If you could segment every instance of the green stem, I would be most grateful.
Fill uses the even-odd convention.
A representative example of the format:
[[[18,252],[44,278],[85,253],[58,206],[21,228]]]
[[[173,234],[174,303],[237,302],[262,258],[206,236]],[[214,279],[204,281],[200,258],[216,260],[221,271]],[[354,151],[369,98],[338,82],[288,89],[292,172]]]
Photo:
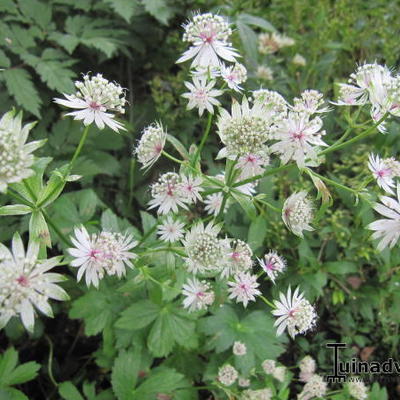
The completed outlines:
[[[45,210],[42,209],[41,212],[42,212],[45,219],[50,226],[56,233],[59,237],[67,246],[72,247],[72,245],[68,238],[64,235],[61,231],[54,223]]]
[[[173,161],[177,163],[182,164],[185,162],[183,161],[178,159],[171,155],[165,151],[163,149],[162,153],[164,156]]]
[[[53,351],[53,345],[50,339],[46,334],[45,337],[49,344],[49,349],[48,368],[48,374],[51,381],[55,387],[58,387],[58,384],[54,378],[52,370]]]
[[[271,302],[264,297],[265,296],[260,295],[259,298],[260,298],[268,305],[274,309],[277,307]]]
[[[89,124],[88,126],[86,126],[83,133],[81,137],[78,145],[74,153],[69,165],[67,175],[71,172],[75,162],[81,151],[87,138],[90,126]]]
[[[33,208],[35,207],[34,204],[29,201],[25,199],[21,196],[13,189],[9,187],[8,186],[7,195],[9,195],[23,204]]]
[[[213,114],[209,113],[207,124],[200,143],[195,154],[192,165],[195,167],[200,155],[203,148],[205,144],[209,134],[211,126]]]
[[[130,163],[129,174],[129,191],[128,204],[131,204],[133,199],[134,180],[134,175],[136,164],[136,159],[134,158],[132,158]]]
[[[244,185],[248,183],[251,183],[257,180],[259,180],[267,176],[272,175],[278,172],[285,170],[290,169],[296,165],[294,164],[285,164],[278,167],[268,170],[262,174],[240,181],[234,184],[233,187],[238,187]]]
[[[323,176],[313,171],[309,170],[308,171],[309,173],[332,185],[337,187],[343,190],[348,191],[356,195],[360,194],[355,190],[339,183],[333,180]]]

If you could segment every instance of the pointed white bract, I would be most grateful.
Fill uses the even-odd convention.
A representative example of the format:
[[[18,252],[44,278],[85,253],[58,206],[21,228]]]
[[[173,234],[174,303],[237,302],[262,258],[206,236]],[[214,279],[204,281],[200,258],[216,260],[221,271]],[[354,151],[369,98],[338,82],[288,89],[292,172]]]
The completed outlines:
[[[286,266],[286,260],[282,257],[278,255],[275,251],[270,251],[269,253],[265,254],[263,258],[258,260],[260,266],[267,274],[270,279],[274,284],[277,276],[285,270]]]
[[[196,14],[191,21],[184,25],[185,32],[183,36],[183,41],[190,43],[191,47],[177,60],[177,64],[183,62],[193,59],[191,67],[208,67],[219,66],[222,60],[234,63],[239,55],[235,49],[231,46],[230,39],[232,32],[228,22],[222,17],[218,15],[214,15],[210,13],[204,14]]]
[[[290,336],[293,338],[298,334],[303,334],[312,329],[315,324],[316,318],[317,316],[313,307],[304,297],[303,293],[299,293],[299,288],[296,288],[293,294],[291,288],[289,286],[286,296],[282,293],[280,293],[280,301],[274,300],[275,309],[271,311],[274,316],[278,317],[274,325],[277,326],[277,336],[281,335],[286,328]]]
[[[397,185],[397,199],[386,196],[380,196],[380,203],[377,203],[373,209],[386,218],[375,221],[368,225],[368,229],[375,231],[372,236],[373,239],[379,239],[378,250],[381,251],[387,247],[392,248],[398,242],[400,235],[400,184]]]
[[[167,133],[159,122],[157,122],[143,129],[142,135],[139,141],[137,146],[134,150],[134,154],[136,154],[138,161],[142,164],[142,168],[150,168],[160,157],[165,145]]]
[[[202,187],[203,179],[199,176],[195,177],[191,175],[181,175],[181,183],[183,192],[185,197],[187,198],[189,202],[194,203],[198,201],[203,201],[200,193],[204,190]]]
[[[228,282],[229,287],[228,290],[230,299],[235,299],[237,303],[242,302],[244,307],[247,307],[249,301],[256,301],[256,296],[261,295],[261,292],[257,289],[259,285],[257,281],[257,276],[252,274],[248,272],[240,272],[234,276],[234,280]]]
[[[212,215],[216,217],[219,213],[220,212],[223,200],[223,196],[222,192],[219,192],[208,195],[204,200],[205,207],[204,208],[207,213],[207,214]]]
[[[214,294],[209,283],[205,281],[200,281],[195,278],[186,280],[188,281],[183,285],[182,289],[182,293],[185,297],[183,303],[184,308],[187,308],[189,312],[192,312],[207,309],[214,301]]]
[[[44,145],[45,140],[26,142],[30,131],[35,124],[32,123],[22,126],[22,112],[16,115],[15,111],[10,111],[3,115],[0,121],[0,192],[5,192],[9,184],[19,182],[26,178],[30,177],[33,173],[32,167],[34,160],[33,152],[40,147]]]
[[[216,82],[211,79],[208,83],[206,78],[200,78],[193,76],[193,83],[189,82],[185,82],[185,86],[189,89],[189,92],[182,94],[182,98],[183,97],[189,100],[187,107],[188,111],[194,108],[198,108],[199,116],[201,116],[204,112],[206,110],[212,114],[214,113],[214,106],[219,106],[220,102],[215,98],[223,94],[223,91],[214,88]]]
[[[307,192],[302,191],[293,193],[284,203],[282,210],[282,218],[285,224],[294,234],[298,236],[303,237],[303,231],[313,231],[314,229],[310,224],[313,219],[313,205],[311,200],[307,196]]]
[[[100,74],[93,76],[89,74],[85,74],[82,81],[75,82],[77,93],[69,95],[64,93],[65,99],[55,98],[54,102],[63,106],[78,110],[65,114],[74,117],[75,120],[82,120],[85,126],[95,123],[99,129],[104,129],[105,125],[117,132],[120,130],[126,130],[123,125],[115,120],[115,113],[123,114],[126,101],[124,89],[120,85],[110,82]]]
[[[240,91],[243,89],[240,85],[246,81],[247,77],[247,70],[241,63],[237,63],[232,66],[228,66],[224,65],[221,66],[221,76],[231,90]]]
[[[160,239],[167,242],[172,243],[176,242],[182,239],[184,234],[183,230],[184,226],[184,223],[178,220],[174,220],[172,216],[168,215],[164,221],[157,227],[158,229],[157,233],[160,237]]]
[[[0,328],[2,328],[7,324],[11,317],[18,316],[27,330],[32,332],[34,328],[35,314],[35,308],[47,316],[52,317],[53,315],[51,307],[49,303],[49,299],[64,301],[70,299],[67,294],[57,283],[66,280],[64,276],[58,273],[48,272],[60,263],[62,257],[54,257],[47,260],[38,260],[40,243],[31,241],[26,252],[22,241],[18,233],[13,236],[11,252],[5,245],[0,244]]]
[[[126,274],[126,267],[133,268],[132,260],[138,256],[130,251],[138,244],[130,235],[124,235],[117,233],[102,231],[101,233],[89,235],[85,227],[75,228],[74,233],[75,237],[70,238],[75,247],[68,249],[68,253],[75,258],[71,261],[70,266],[78,268],[77,280],[80,281],[84,274],[87,287],[93,284],[98,289],[99,281],[106,275],[117,275],[119,279]]]
[[[369,156],[368,167],[372,173],[377,182],[378,186],[382,188],[386,193],[394,194],[393,188],[395,187],[394,177],[400,177],[400,162],[399,162],[393,158],[381,159],[379,155],[375,155],[371,153]]]

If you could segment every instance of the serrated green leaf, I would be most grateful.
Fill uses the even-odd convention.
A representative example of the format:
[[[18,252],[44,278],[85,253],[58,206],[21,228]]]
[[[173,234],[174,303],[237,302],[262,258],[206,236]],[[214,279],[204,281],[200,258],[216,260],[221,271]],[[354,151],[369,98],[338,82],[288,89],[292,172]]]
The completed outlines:
[[[34,379],[37,375],[37,373],[40,368],[40,364],[33,362],[27,362],[16,367],[7,377],[6,385],[15,385],[27,382]]]
[[[107,209],[102,213],[101,220],[101,225],[103,230],[111,232],[119,232],[120,230],[117,216],[109,209]]]
[[[22,0],[18,0],[19,7],[21,11],[24,15],[35,23],[44,30],[48,30],[49,26],[51,22],[52,14],[52,7],[51,7],[43,2],[35,0],[28,0],[30,1]]]
[[[144,7],[147,12],[155,18],[162,23],[166,25],[173,14],[173,10],[172,8],[168,6],[168,4],[166,0],[147,0],[143,2]]]
[[[104,0],[105,2],[111,6],[111,8],[127,22],[129,23],[132,16],[134,15],[135,11],[139,5],[138,1],[136,0]]]
[[[8,92],[14,97],[17,104],[21,106],[28,111],[37,116],[40,117],[40,112],[39,110],[42,103],[37,91],[32,82],[32,78],[28,72],[24,69],[20,68],[16,68],[12,69],[8,69],[2,72],[0,76],[4,78]]]
[[[117,320],[115,326],[120,329],[135,330],[141,329],[145,327],[155,320],[159,314],[160,310],[159,306],[148,300],[142,300],[135,303],[129,307],[121,313],[121,317]]]
[[[59,384],[58,388],[60,396],[65,400],[84,400],[84,399],[72,382],[68,381]]]

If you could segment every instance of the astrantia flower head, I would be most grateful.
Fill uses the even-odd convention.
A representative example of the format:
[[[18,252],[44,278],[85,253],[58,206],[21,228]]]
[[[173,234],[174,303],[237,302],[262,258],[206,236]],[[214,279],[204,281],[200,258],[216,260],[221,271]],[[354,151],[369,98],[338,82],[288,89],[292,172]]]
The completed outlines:
[[[250,379],[245,378],[241,377],[238,379],[238,383],[239,387],[249,387],[251,383],[250,380]]]
[[[280,49],[286,47],[293,46],[295,42],[292,38],[280,34],[275,32],[270,33],[263,33],[259,34],[258,39],[258,49],[261,54],[269,54],[274,53]]]
[[[25,144],[30,131],[34,125],[33,123],[22,126],[22,113],[15,115],[15,111],[10,111],[2,116],[0,120],[0,192],[6,191],[8,184],[19,182],[33,174],[32,166],[34,161],[34,157],[31,153],[43,145],[46,141],[35,141]]]
[[[278,142],[270,146],[271,152],[279,153],[282,163],[286,164],[290,160],[294,160],[301,169],[310,162],[316,162],[318,155],[316,148],[318,146],[328,146],[321,138],[325,135],[325,131],[321,129],[323,124],[322,119],[318,117],[314,118],[310,118],[310,114],[304,113],[289,112],[288,117],[277,123],[272,135]]]
[[[246,308],[249,301],[255,301],[257,296],[262,293],[256,288],[260,285],[257,281],[257,276],[251,274],[247,272],[240,272],[235,276],[233,281],[228,282],[229,288],[228,290],[230,294],[229,297],[231,299],[235,299],[237,303],[241,302]]]
[[[367,387],[362,380],[358,377],[352,377],[350,381],[349,379],[346,385],[349,393],[354,399],[359,400],[364,400],[368,398],[368,389]]]
[[[271,375],[274,371],[276,367],[276,363],[275,360],[267,359],[266,361],[265,359],[261,365],[264,371],[267,375]]]
[[[256,73],[256,77],[262,80],[267,81],[272,81],[274,77],[273,72],[273,71],[270,67],[263,65],[259,65],[257,68]]]
[[[66,280],[63,275],[47,272],[60,263],[62,257],[56,257],[46,260],[38,260],[39,250],[39,242],[30,242],[26,253],[22,241],[18,233],[14,235],[12,242],[12,251],[0,243],[0,328],[2,328],[7,324],[11,317],[20,316],[22,322],[26,329],[32,332],[34,327],[35,314],[34,307],[46,315],[52,317],[52,310],[47,300],[52,299],[63,301],[70,299],[67,293],[55,283]]]
[[[272,390],[269,388],[265,388],[263,389],[259,389],[255,390],[249,389],[246,390],[242,393],[241,400],[271,400],[273,395]]]
[[[313,207],[312,202],[307,196],[307,192],[301,191],[292,194],[284,203],[282,211],[282,218],[285,224],[292,232],[298,236],[303,237],[303,231],[305,230],[310,231],[315,230],[309,225],[312,221],[313,217]]]
[[[221,140],[226,147],[219,152],[219,157],[226,156],[230,157],[243,156],[250,153],[257,153],[263,150],[265,142],[270,138],[270,127],[273,122],[272,115],[268,115],[263,108],[260,103],[255,103],[252,107],[245,96],[241,104],[234,100],[232,106],[231,114],[224,109],[221,109],[220,115],[217,123],[218,127],[218,134]]]
[[[252,98],[254,103],[261,103],[262,107],[267,110],[284,117],[288,109],[288,105],[285,99],[278,92],[266,89],[259,89],[252,92]]]
[[[292,60],[293,65],[294,64],[300,66],[305,66],[307,63],[306,59],[300,54],[296,53]]]
[[[368,166],[373,175],[377,182],[378,186],[390,194],[394,194],[392,188],[395,187],[394,178],[400,176],[400,162],[396,161],[394,158],[382,159],[377,155],[371,153],[369,156]]]
[[[374,208],[377,212],[385,217],[384,219],[380,219],[369,224],[368,229],[375,231],[372,236],[373,239],[380,239],[378,246],[378,250],[381,251],[388,246],[391,248],[398,242],[400,235],[400,183],[397,186],[397,200],[387,196],[381,196],[380,199],[381,203],[377,203]]]
[[[286,328],[290,336],[293,338],[298,334],[303,334],[309,330],[314,326],[316,319],[316,314],[312,305],[304,298],[302,293],[299,293],[299,288],[296,289],[293,294],[290,286],[285,297],[284,293],[280,293],[280,301],[275,300],[274,303],[276,308],[271,313],[278,318],[273,326],[277,326],[277,336],[281,335]]]
[[[235,341],[233,345],[233,349],[232,350],[234,355],[239,356],[241,356],[246,355],[247,351],[247,348],[245,344],[239,341]]]
[[[294,103],[293,110],[298,113],[314,114],[315,113],[325,113],[330,111],[329,107],[324,107],[324,103],[323,94],[316,90],[306,90],[301,93],[301,98],[294,98]]]
[[[278,366],[273,370],[272,375],[273,377],[279,381],[282,382],[285,380],[286,372],[286,367],[284,366]]]
[[[308,382],[313,375],[314,375],[316,368],[316,363],[314,359],[310,356],[306,356],[300,361],[299,365],[300,371],[300,375],[299,377],[301,382]]]
[[[187,265],[190,272],[199,273],[217,271],[223,259],[223,252],[224,246],[222,240],[218,239],[217,236],[221,228],[218,226],[210,223],[205,227],[203,223],[199,223],[194,225],[191,230],[187,232],[185,238],[182,242],[188,257],[186,260]]]
[[[244,180],[251,177],[261,174],[264,172],[265,167],[269,165],[270,161],[269,151],[266,145],[262,150],[257,153],[250,153],[242,156],[238,159],[237,166],[241,171],[238,180]]]
[[[183,302],[184,308],[187,308],[189,312],[203,310],[213,303],[214,299],[214,292],[210,288],[210,284],[205,281],[200,281],[195,278],[187,280],[186,284],[183,285],[182,289],[182,293],[185,297]]]
[[[235,49],[231,47],[230,38],[232,32],[228,22],[221,16],[208,13],[195,15],[191,21],[184,25],[185,32],[183,36],[183,41],[191,43],[191,47],[185,52],[182,57],[178,59],[178,63],[187,61],[194,58],[191,65],[192,67],[201,66],[219,66],[222,59],[231,62],[235,62],[235,58],[239,56]]]
[[[54,101],[58,104],[78,110],[66,114],[74,117],[75,120],[83,120],[84,125],[91,125],[94,121],[98,128],[102,129],[106,126],[117,132],[119,129],[126,130],[121,123],[114,120],[114,114],[117,113],[123,114],[126,101],[124,89],[120,85],[110,82],[100,74],[93,76],[85,74],[82,81],[74,82],[77,89],[76,94],[70,95],[64,93],[65,99],[55,98]]]
[[[229,363],[218,369],[218,379],[223,385],[227,386],[231,386],[238,378],[238,373],[236,369],[232,366]]]
[[[220,102],[215,98],[219,96],[224,92],[217,89],[213,89],[216,83],[213,79],[207,82],[206,78],[198,78],[194,76],[193,79],[193,83],[189,82],[185,82],[185,86],[189,89],[189,92],[182,94],[182,97],[187,98],[189,101],[187,107],[188,111],[194,108],[198,108],[200,117],[204,112],[205,109],[212,114],[214,113],[214,106],[219,106]]]
[[[269,253],[265,254],[263,258],[258,260],[261,267],[267,274],[274,284],[275,280],[278,275],[283,272],[286,267],[286,260],[282,257],[278,255],[275,251],[270,251]]]
[[[206,212],[210,215],[212,215],[216,216],[219,214],[222,204],[223,200],[223,196],[222,192],[219,192],[208,195],[204,200],[205,207],[204,208]]]
[[[157,122],[143,129],[142,135],[136,148],[133,152],[137,155],[138,161],[142,164],[142,168],[149,168],[157,161],[161,154],[164,148],[166,140],[167,134],[160,123]]]
[[[120,278],[126,274],[126,267],[133,268],[131,260],[137,257],[133,252],[129,251],[138,244],[130,235],[123,235],[119,233],[108,232],[104,231],[98,234],[90,235],[83,226],[74,230],[75,237],[70,238],[75,247],[68,249],[69,254],[74,257],[70,265],[78,268],[77,280],[79,281],[85,273],[85,279],[87,286],[93,285],[98,288],[99,282],[105,274],[112,275],[116,275]]]
[[[242,90],[241,84],[245,82],[247,78],[247,71],[245,67],[239,63],[234,64],[236,65],[231,66],[221,65],[221,76],[231,90],[232,89],[238,91]]]
[[[158,207],[158,214],[166,214],[171,211],[178,213],[178,207],[187,208],[187,204],[191,202],[183,190],[182,181],[181,176],[173,172],[168,172],[160,176],[159,181],[152,185],[151,190],[152,199],[149,203],[150,209]]]
[[[324,378],[318,375],[314,374],[304,386],[302,392],[298,396],[298,400],[308,400],[314,398],[323,398],[327,391],[327,383]]]
[[[174,220],[172,216],[169,215],[157,228],[158,228],[157,234],[159,235],[161,240],[166,241],[171,243],[179,241],[183,238],[183,233],[184,223],[178,220]]]
[[[181,183],[184,196],[187,198],[187,201],[195,203],[198,200],[202,201],[202,198],[200,194],[204,189],[201,186],[203,181],[201,177],[199,176],[195,177],[191,175],[181,175]]]
[[[225,249],[225,260],[220,261],[224,264],[221,273],[221,277],[226,278],[238,274],[239,272],[243,272],[247,271],[251,268],[252,264],[252,257],[253,253],[249,245],[243,241],[239,239],[224,239]]]

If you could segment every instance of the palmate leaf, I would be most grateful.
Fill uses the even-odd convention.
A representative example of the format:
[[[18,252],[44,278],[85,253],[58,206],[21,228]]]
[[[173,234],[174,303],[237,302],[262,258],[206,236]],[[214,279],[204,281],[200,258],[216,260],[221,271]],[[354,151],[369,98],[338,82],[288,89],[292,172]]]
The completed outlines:
[[[142,2],[146,11],[160,22],[166,25],[168,21],[173,15],[174,11],[172,7],[169,6],[167,0],[147,0]]]
[[[7,89],[11,96],[13,96],[17,104],[21,106],[26,110],[39,117],[40,117],[40,112],[39,110],[42,102],[35,87],[32,82],[32,77],[25,69],[19,68],[14,68],[12,69],[7,69],[0,74],[0,79],[4,79]]]
[[[130,20],[139,6],[139,1],[137,0],[104,0],[104,2],[110,5],[113,10],[127,22],[130,22]]]

